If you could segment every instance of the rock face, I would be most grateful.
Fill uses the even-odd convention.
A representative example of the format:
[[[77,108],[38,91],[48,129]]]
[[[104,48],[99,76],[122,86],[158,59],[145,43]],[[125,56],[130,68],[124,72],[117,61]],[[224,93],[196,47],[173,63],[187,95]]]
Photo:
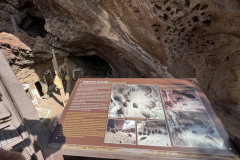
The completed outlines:
[[[112,69],[112,77],[167,77],[188,78],[196,77],[201,87],[207,94],[219,116],[222,117],[222,121],[232,134],[239,134],[240,112],[240,9],[240,4],[239,0],[200,0],[140,0],[136,1],[130,0],[115,0],[111,1],[107,0],[44,0],[2,0],[0,3],[0,11],[1,17],[0,32],[14,33],[14,29],[10,18],[10,13],[14,17],[19,30],[18,34],[13,34],[23,43],[30,48],[28,53],[32,56],[31,61],[23,56],[22,63],[16,63],[12,59],[19,54],[12,49],[4,47],[5,43],[1,40],[0,45],[3,52],[9,56],[9,61],[18,66],[29,65],[34,62],[46,60],[51,58],[51,49],[54,48],[58,56],[81,56],[95,54],[107,61]],[[236,119],[239,122],[228,127],[228,124]],[[15,55],[7,54],[11,52]]]

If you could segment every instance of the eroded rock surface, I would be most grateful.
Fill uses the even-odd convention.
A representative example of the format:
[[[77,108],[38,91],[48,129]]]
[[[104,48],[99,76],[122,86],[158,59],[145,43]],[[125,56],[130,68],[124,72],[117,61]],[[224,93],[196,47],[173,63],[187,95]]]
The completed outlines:
[[[29,49],[17,50],[8,46],[3,37],[8,36],[13,37],[5,33],[1,33],[0,40],[1,51],[7,56],[10,63],[20,68],[28,65],[32,65],[35,62],[51,59],[51,49],[54,48],[58,56],[81,56],[94,54],[102,58],[107,61],[112,69],[112,77],[172,77],[172,75],[177,78],[197,78],[201,87],[207,94],[214,108],[231,134],[239,135],[240,111],[240,7],[240,2],[237,0],[213,0],[209,1],[205,0],[140,0],[136,1],[130,0],[113,1],[105,0],[57,0],[28,0],[20,1],[4,0],[0,2],[0,32],[13,33],[15,37]],[[11,13],[15,19],[19,31],[16,35],[10,18]],[[18,55],[22,55],[20,60],[15,60]]]

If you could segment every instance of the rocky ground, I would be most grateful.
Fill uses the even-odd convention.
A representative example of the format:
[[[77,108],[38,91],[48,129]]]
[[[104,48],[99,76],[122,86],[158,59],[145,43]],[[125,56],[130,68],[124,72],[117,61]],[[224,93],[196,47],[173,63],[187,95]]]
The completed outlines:
[[[24,78],[29,78],[28,70],[39,62],[43,64],[52,58],[51,49],[55,49],[56,54],[58,58],[96,55],[106,61],[110,65],[112,77],[145,77],[149,78],[156,77],[163,78],[167,77],[186,78],[197,78],[198,82],[209,98],[214,109],[231,135],[240,135],[240,61],[240,4],[239,0],[213,0],[209,1],[205,0],[197,1],[199,0],[141,0],[137,1],[129,0],[118,1],[94,0],[69,1],[63,0],[56,1],[52,0],[2,0],[0,3],[0,49],[8,60],[19,79]],[[11,15],[14,17],[17,28],[17,34],[12,24]],[[106,74],[97,76],[106,77]],[[23,73],[19,78],[19,73]]]

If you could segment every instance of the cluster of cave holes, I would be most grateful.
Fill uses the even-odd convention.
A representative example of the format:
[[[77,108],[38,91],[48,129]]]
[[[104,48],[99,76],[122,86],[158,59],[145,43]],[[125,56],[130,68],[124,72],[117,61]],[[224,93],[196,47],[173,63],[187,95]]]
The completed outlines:
[[[163,39],[164,43],[168,44],[168,49],[174,50],[177,51],[183,47],[186,40],[189,44],[190,46],[194,40],[194,38],[198,38],[198,34],[205,32],[206,28],[210,26],[212,22],[209,18],[210,15],[206,15],[205,11],[208,7],[208,5],[206,4],[198,4],[194,5],[188,0],[183,1],[176,5],[176,2],[172,3],[170,2],[172,1],[161,1],[157,0],[159,1],[152,1],[153,7],[153,13],[157,15],[161,21],[156,23],[152,24],[152,28],[153,28],[155,35],[156,40],[160,40],[160,36],[159,29],[160,31],[160,26],[163,26],[162,30],[166,28],[167,36]],[[191,14],[187,16],[182,13],[188,13]],[[214,42],[211,42],[210,45],[214,45]],[[179,15],[177,14],[181,12],[179,11],[184,11]],[[191,46],[196,49],[197,46]],[[163,23],[166,25],[159,25]]]
[[[133,128],[126,130],[125,130],[114,128],[107,127],[107,131],[109,131],[113,133],[116,133],[120,131],[122,132],[129,133],[134,133],[135,131],[135,129]],[[131,136],[131,135],[130,134],[130,136]]]
[[[216,37],[216,35],[211,35],[207,36],[198,40],[198,41],[193,42],[197,44],[195,45],[202,48],[201,52],[202,51],[212,49],[213,49],[220,46],[225,43],[224,40],[224,38],[220,35]]]
[[[25,16],[20,25],[20,28],[24,30],[27,34],[33,37],[39,36],[44,38],[45,36],[46,38],[47,32],[44,27],[45,23],[45,20],[42,18],[37,17],[33,16]]]
[[[161,134],[168,135],[168,133],[165,129],[164,131],[160,129],[150,129],[144,128],[144,130],[143,131],[139,131],[138,134],[141,135],[146,135],[157,134]]]

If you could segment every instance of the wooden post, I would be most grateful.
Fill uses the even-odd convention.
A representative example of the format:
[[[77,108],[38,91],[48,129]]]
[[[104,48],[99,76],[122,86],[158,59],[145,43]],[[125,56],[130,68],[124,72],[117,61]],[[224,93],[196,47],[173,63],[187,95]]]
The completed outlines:
[[[69,68],[67,56],[66,58],[64,58],[65,68],[66,74],[65,79],[67,82],[66,93],[66,97],[68,100],[70,95],[71,89],[71,80],[70,76],[71,78]]]
[[[64,87],[60,76],[58,67],[57,62],[57,60],[55,54],[54,49],[52,49],[53,57],[52,61],[55,73],[56,77],[55,75],[54,83],[56,86],[60,91],[61,96],[63,104],[64,108],[66,104],[66,98],[64,90]]]

